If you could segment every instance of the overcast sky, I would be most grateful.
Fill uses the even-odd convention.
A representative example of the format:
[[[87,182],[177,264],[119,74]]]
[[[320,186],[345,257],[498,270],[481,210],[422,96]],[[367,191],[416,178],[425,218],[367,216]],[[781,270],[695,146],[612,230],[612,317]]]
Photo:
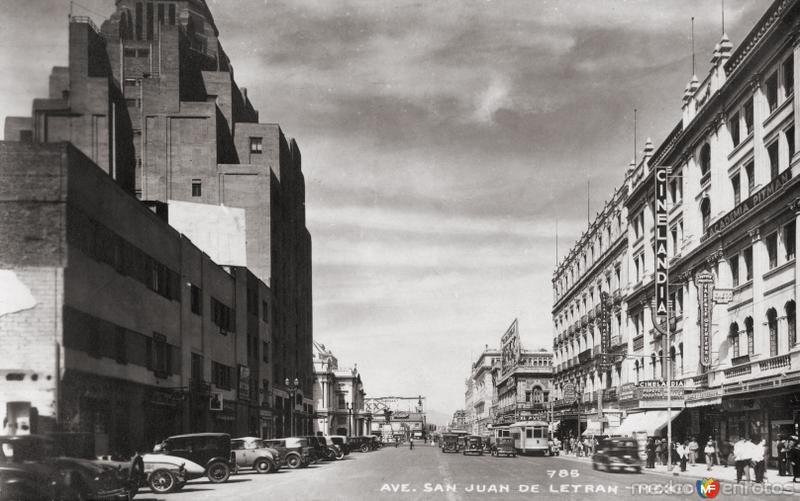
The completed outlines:
[[[473,360],[486,344],[494,346],[513,319],[518,317],[524,348],[552,347],[551,280],[556,254],[555,230],[557,218],[562,256],[587,225],[587,179],[591,184],[590,208],[592,216],[622,179],[633,154],[633,108],[639,108],[639,150],[649,135],[657,145],[679,119],[682,93],[691,76],[690,17],[695,16],[698,77],[702,80],[721,32],[720,0],[591,0],[459,1],[209,0],[223,44],[233,64],[238,85],[246,87],[264,122],[276,122],[301,145],[307,190],[307,218],[313,240],[314,336],[333,350],[343,365],[358,364],[368,396],[424,394],[431,409],[447,413],[464,406],[464,382]],[[0,10],[0,117],[30,114],[32,98],[46,95],[49,67],[66,63],[67,0],[2,0]],[[736,46],[770,4],[765,1],[726,0],[726,31]],[[82,0],[76,14],[91,15],[98,24],[113,10],[113,0]]]

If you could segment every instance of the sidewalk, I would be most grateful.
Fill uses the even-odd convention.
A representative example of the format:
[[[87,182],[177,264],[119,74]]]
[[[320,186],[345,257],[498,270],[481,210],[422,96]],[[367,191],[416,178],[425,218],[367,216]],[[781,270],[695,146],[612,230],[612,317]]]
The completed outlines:
[[[680,465],[675,465],[670,472],[666,465],[658,465],[654,468],[643,468],[641,472],[670,476],[675,476],[684,478],[699,479],[708,477],[723,481],[734,483],[736,482],[736,470],[734,466],[730,466],[714,465],[709,472],[705,463],[698,463],[693,466],[687,463],[686,472],[680,472]],[[786,490],[792,491],[800,493],[800,482],[794,484],[791,476],[779,476],[777,469],[767,469],[765,476],[765,484],[770,485],[781,485]],[[591,457],[578,457],[571,455],[564,455],[563,453],[557,457],[564,459],[582,462],[591,463]],[[755,478],[751,468],[751,479]],[[744,478],[741,483],[747,483]]]

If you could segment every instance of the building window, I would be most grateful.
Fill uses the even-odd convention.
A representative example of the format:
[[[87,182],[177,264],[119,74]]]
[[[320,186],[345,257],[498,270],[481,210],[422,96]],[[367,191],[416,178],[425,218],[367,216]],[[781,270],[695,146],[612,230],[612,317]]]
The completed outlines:
[[[141,2],[137,2],[135,6],[135,34],[137,40],[141,40],[143,35],[143,5]]]
[[[772,112],[777,108],[778,102],[778,77],[777,72],[775,72],[767,78],[765,82],[765,92],[770,112]]]
[[[784,243],[785,255],[787,261],[794,259],[795,255],[796,223],[793,219],[783,227],[783,239]]]
[[[749,247],[743,250],[743,258],[745,269],[745,273],[746,281],[752,280],[753,276],[752,247]]]
[[[170,371],[170,365],[169,346],[164,335],[155,332],[152,338],[151,361],[151,369],[153,370],[157,377],[165,377]]]
[[[191,353],[191,380],[196,383],[204,381],[204,359],[203,355],[195,353]]]
[[[741,201],[740,173],[737,172],[731,179],[731,183],[733,194],[734,202],[734,206],[739,204]]]
[[[674,179],[670,181],[670,192],[671,198],[673,205],[680,203],[682,199],[682,185],[679,179]]]
[[[201,180],[199,179],[193,179],[191,183],[191,191],[192,197],[200,197],[202,193],[202,187]]]
[[[702,228],[704,232],[707,230],[710,224],[711,210],[710,200],[708,197],[704,197],[700,204],[700,208],[702,223]]]
[[[261,137],[250,137],[250,153],[260,154],[263,150],[262,139]]]
[[[793,54],[784,62],[782,66],[783,74],[783,84],[785,97],[790,97],[793,93],[794,81]]]
[[[740,133],[740,116],[738,112],[735,112],[732,117],[729,124],[730,131],[733,144],[734,147],[738,146],[741,140]]]
[[[752,317],[746,317],[745,320],[745,328],[747,340],[748,348],[748,355],[754,354],[754,340],[753,321]]]
[[[785,308],[787,323],[788,345],[790,350],[794,347],[797,341],[796,330],[796,320],[795,303],[792,299],[786,303]]]
[[[223,364],[213,361],[212,362],[212,383],[217,387],[223,389],[232,389],[233,372],[233,368]]]
[[[752,97],[745,103],[743,108],[744,116],[745,128],[745,132],[747,136],[753,133],[754,114],[753,113],[753,102]]]
[[[775,141],[767,147],[769,160],[770,170],[770,179],[773,179],[777,177],[779,172],[779,158],[778,141]]]
[[[158,23],[159,25],[163,25],[165,20],[165,14],[164,5],[163,3],[159,3],[157,7],[157,15]]]
[[[710,146],[707,142],[701,149],[699,159],[699,163],[701,175],[701,186],[710,180],[711,157],[710,150]]]
[[[216,299],[217,298],[211,297],[211,310],[212,308],[211,316],[212,322],[220,328],[220,334],[226,335],[229,332],[235,331],[235,318],[233,310]]]
[[[794,125],[793,125],[786,129],[785,134],[786,141],[788,149],[788,155],[790,164],[796,150],[795,141],[795,129]]]
[[[739,330],[737,322],[733,322],[729,328],[729,337],[731,341],[732,349],[732,358],[738,358],[740,355],[740,347]]]
[[[269,309],[268,302],[266,301],[262,301],[262,321],[266,323],[269,323]]]
[[[767,312],[767,320],[769,332],[769,342],[770,356],[776,356],[778,353],[778,342],[777,319],[777,313],[774,308],[770,308]]]
[[[169,4],[168,8],[168,12],[169,24],[171,25],[175,25],[176,23],[176,8],[175,4]]]
[[[154,10],[154,4],[149,1],[146,5],[146,36],[147,40],[153,40]]]
[[[754,164],[751,160],[745,167],[745,172],[748,179],[748,197],[752,195],[754,191],[755,185]]]
[[[269,363],[269,343],[267,342],[262,342],[262,361],[265,363]]]
[[[190,306],[191,312],[198,315],[202,315],[202,298],[201,289],[195,285],[191,284],[190,287]]]
[[[739,259],[738,255],[733,255],[729,260],[729,264],[731,273],[732,281],[732,286],[736,287],[740,284],[739,273]]]
[[[127,364],[127,338],[126,331],[123,327],[117,326],[115,332],[114,342],[115,354],[115,359],[118,363],[123,364]]]
[[[777,258],[778,254],[777,243],[777,233],[773,233],[766,237],[765,242],[767,252],[768,260],[768,265],[769,269],[774,269],[777,265]]]

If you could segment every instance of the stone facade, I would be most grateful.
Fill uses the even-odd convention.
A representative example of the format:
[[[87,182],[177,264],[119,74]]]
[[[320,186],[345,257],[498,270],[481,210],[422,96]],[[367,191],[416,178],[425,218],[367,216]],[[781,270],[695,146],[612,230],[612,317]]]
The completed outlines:
[[[339,367],[338,360],[324,344],[314,342],[314,351],[315,377],[314,381],[315,423],[314,432],[326,435],[364,436],[370,433],[372,415],[365,410],[364,399],[366,395],[360,374],[356,367],[351,368]]]

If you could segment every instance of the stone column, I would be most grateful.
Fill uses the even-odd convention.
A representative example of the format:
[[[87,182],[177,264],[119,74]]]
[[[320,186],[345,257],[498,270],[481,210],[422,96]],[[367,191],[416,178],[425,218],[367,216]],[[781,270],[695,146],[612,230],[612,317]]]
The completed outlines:
[[[764,133],[763,130],[763,122],[769,114],[769,108],[762,87],[762,78],[760,74],[754,74],[749,84],[753,90],[753,139],[754,153],[755,175],[755,190],[769,182],[770,176],[768,157],[766,147],[763,142]]]
[[[797,266],[798,260],[798,253],[800,249],[800,197],[793,200],[789,205],[789,208],[795,213],[795,264],[794,268],[795,284],[795,292],[794,296],[796,304],[800,295],[800,267]],[[800,128],[800,122],[796,122],[796,129]],[[797,103],[800,99],[796,99],[795,104],[795,110],[797,110]],[[799,70],[795,67],[795,74]],[[797,51],[797,46],[794,50]]]

